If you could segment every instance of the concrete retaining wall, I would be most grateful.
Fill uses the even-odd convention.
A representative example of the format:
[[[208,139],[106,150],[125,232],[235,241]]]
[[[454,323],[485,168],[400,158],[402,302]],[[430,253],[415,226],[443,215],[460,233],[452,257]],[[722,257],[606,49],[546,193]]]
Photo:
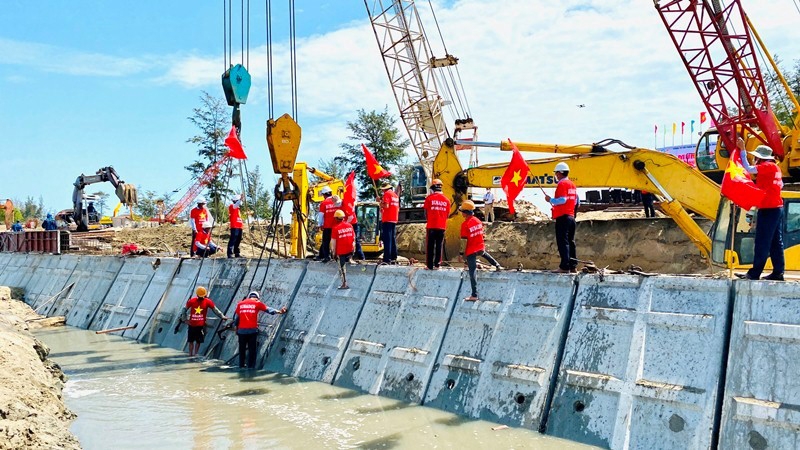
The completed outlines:
[[[261,315],[259,368],[452,411],[465,416],[540,430],[555,436],[608,448],[797,448],[800,444],[800,381],[800,287],[797,283],[734,281],[707,278],[571,275],[511,272],[482,272],[479,276],[481,302],[464,302],[469,283],[459,270],[428,271],[407,267],[350,265],[350,290],[341,290],[335,265],[286,260],[265,261],[229,260],[193,260],[1,254],[0,283],[25,288],[27,302],[45,312],[66,315],[70,323],[94,329],[138,324],[122,336],[181,349],[185,346],[185,325],[178,334],[173,333],[180,311],[198,284],[208,286],[218,307],[231,317],[238,301],[254,288],[271,307],[289,306],[288,315]],[[212,321],[201,353],[236,362],[238,347],[234,332],[221,330],[219,321]]]

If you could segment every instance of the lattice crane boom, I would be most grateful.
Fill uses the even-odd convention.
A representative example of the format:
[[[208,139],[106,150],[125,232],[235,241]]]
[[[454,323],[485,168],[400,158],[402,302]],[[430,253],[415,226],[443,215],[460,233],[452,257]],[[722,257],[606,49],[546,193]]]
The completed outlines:
[[[757,59],[756,51],[740,0],[730,0],[726,6],[715,0],[677,0],[665,1],[655,0],[655,5],[707,110],[714,121],[726,148],[735,150],[737,129],[745,130],[772,148],[775,155],[782,160],[784,153],[780,131],[770,105],[767,89]]]
[[[207,168],[187,191],[166,214],[164,220],[166,222],[174,222],[181,213],[193,202],[206,186],[210,185],[217,177],[225,164],[232,158],[226,153],[223,157],[219,159]]]

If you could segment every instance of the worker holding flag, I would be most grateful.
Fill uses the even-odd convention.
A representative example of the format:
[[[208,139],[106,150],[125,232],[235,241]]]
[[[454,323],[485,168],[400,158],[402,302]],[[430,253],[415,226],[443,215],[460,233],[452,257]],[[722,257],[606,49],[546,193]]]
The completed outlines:
[[[396,263],[397,257],[396,232],[396,226],[399,216],[399,197],[393,190],[393,186],[388,183],[384,183],[381,188],[383,194],[376,199],[380,202],[381,212],[381,240],[384,246],[383,257],[383,263],[386,264]],[[362,142],[362,148],[365,158],[367,172],[374,184],[376,180],[391,176],[391,173],[383,168],[365,145]]]
[[[771,258],[773,270],[765,279],[783,281],[785,265],[782,222],[784,211],[781,190],[783,186],[781,169],[775,162],[772,150],[768,145],[760,145],[753,151],[748,153],[755,158],[755,166],[751,166],[747,159],[744,141],[741,137],[737,140],[738,154],[741,165],[736,165],[738,159],[734,157],[737,152],[733,152],[726,175],[723,179],[722,193],[738,205],[748,210],[753,206],[757,207],[753,267],[748,271],[745,277],[752,280],[759,280],[768,258]],[[754,187],[751,180],[736,180],[736,174],[741,175],[743,171],[757,175]],[[747,185],[750,191],[745,191],[739,184]],[[741,197],[745,197],[751,202],[743,202]],[[754,193],[753,189],[760,191],[755,195],[747,195]]]
[[[575,184],[568,178],[569,170],[568,164],[560,161],[555,167],[554,174],[558,181],[554,199],[545,194],[545,200],[553,206],[552,210],[553,218],[556,223],[556,241],[561,261],[558,269],[552,271],[555,273],[577,273],[577,260],[575,243],[574,239],[576,226],[574,214],[578,204],[577,191]]]

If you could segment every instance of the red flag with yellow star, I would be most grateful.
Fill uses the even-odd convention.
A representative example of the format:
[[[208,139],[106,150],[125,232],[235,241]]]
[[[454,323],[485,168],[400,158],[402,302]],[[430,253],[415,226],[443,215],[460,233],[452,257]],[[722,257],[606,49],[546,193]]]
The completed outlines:
[[[355,210],[356,197],[355,178],[355,172],[351,172],[346,179],[345,185],[345,189],[343,194],[342,203],[342,208],[345,213],[349,216],[353,215]]]
[[[746,210],[748,210],[755,206],[759,206],[765,195],[764,191],[756,187],[755,183],[751,179],[749,175],[742,165],[740,151],[732,151],[728,167],[725,172],[722,180],[721,193],[735,204]]]
[[[529,169],[527,164],[516,145],[509,139],[507,140],[512,147],[512,157],[508,166],[501,179],[501,186],[506,195],[510,214],[515,214],[514,203],[515,200],[526,184]]]
[[[391,173],[383,168],[378,162],[377,160],[368,149],[365,144],[362,143],[362,148],[366,160],[367,172],[371,179],[376,180],[382,178],[391,176]]]

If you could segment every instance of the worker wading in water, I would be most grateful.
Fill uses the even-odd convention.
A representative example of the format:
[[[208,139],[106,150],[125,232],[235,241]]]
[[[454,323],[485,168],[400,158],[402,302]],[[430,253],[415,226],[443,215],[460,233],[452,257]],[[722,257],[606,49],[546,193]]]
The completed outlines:
[[[228,319],[215,305],[211,299],[207,297],[207,289],[202,286],[198,286],[195,292],[196,296],[188,300],[180,320],[188,325],[188,338],[189,356],[193,356],[197,355],[200,346],[204,341],[207,312],[209,308],[219,317],[224,321]],[[176,327],[176,333],[179,327]]]
[[[258,325],[258,316],[259,312],[264,311],[271,315],[278,314],[285,314],[287,310],[285,306],[280,309],[271,308],[260,301],[260,294],[256,291],[252,291],[247,297],[238,303],[235,310],[234,325],[236,327],[239,344],[239,367],[253,369],[256,364],[258,343],[257,342],[258,334],[259,330]]]

